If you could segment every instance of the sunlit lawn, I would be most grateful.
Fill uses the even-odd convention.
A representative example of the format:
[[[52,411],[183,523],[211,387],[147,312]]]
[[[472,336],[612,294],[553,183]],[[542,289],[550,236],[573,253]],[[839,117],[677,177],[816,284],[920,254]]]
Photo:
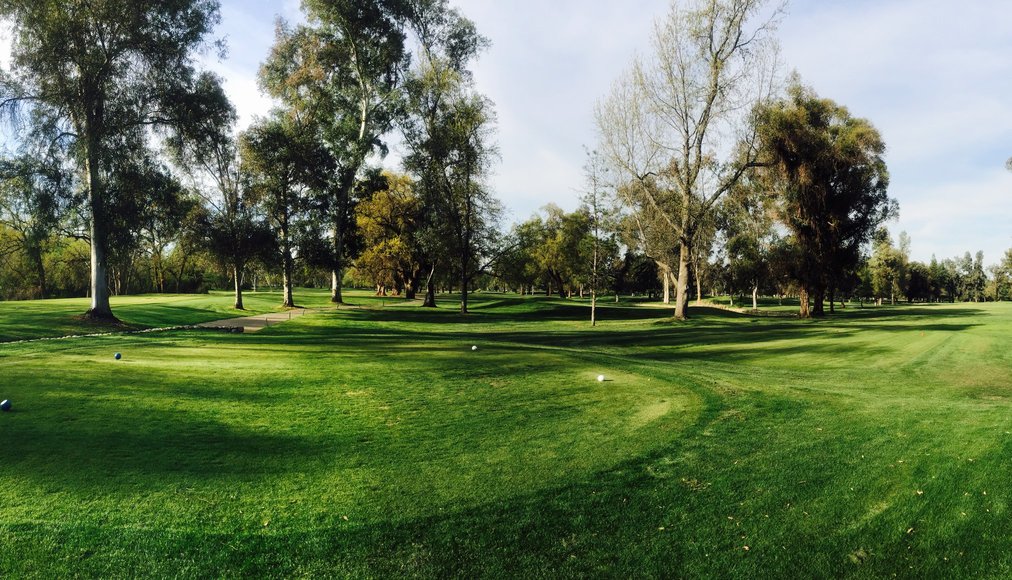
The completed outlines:
[[[754,319],[708,309],[688,323],[672,323],[669,309],[603,305],[600,326],[590,329],[584,303],[479,294],[471,315],[461,318],[447,300],[437,312],[353,293],[362,308],[328,310],[250,335],[189,331],[0,345],[0,398],[11,398],[15,411],[0,415],[0,577],[111,576],[449,576],[584,577],[589,576],[738,577],[907,576],[1012,576],[1012,478],[1012,304],[854,308],[831,320]],[[218,310],[201,299],[172,296],[121,300],[112,306],[124,320],[149,325],[196,320]],[[49,311],[80,311],[78,303],[31,303],[38,335],[57,331],[41,322]],[[0,333],[12,334],[9,312],[0,312]],[[271,310],[277,297],[266,296],[251,307]]]
[[[112,309],[121,322],[121,326],[98,325],[80,319],[90,306],[90,299],[84,298],[24,301],[0,301],[0,341],[5,341],[144,328],[187,325],[227,318],[251,315],[281,310],[282,294],[276,291],[244,292],[244,311],[233,310],[233,293],[213,290],[207,294],[157,294],[134,296],[115,296],[111,298]],[[329,307],[329,290],[299,289],[295,294],[297,306],[314,307]]]

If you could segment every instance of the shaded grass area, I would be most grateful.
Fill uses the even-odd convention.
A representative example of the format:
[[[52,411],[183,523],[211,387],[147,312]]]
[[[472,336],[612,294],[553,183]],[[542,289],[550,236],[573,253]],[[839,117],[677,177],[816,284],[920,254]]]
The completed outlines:
[[[487,295],[477,297],[473,314],[462,318],[446,308],[433,311],[360,297],[359,308],[325,312],[245,336],[189,332],[0,346],[1,397],[15,400],[15,412],[0,415],[0,437],[7,460],[0,464],[0,546],[1,576],[521,576],[838,577],[1008,576],[1012,571],[1012,526],[1008,518],[1012,380],[1012,306],[1002,305],[870,309],[823,321],[759,320],[700,308],[688,323],[672,324],[667,309],[603,306],[599,328],[587,326],[584,307],[552,300]]]

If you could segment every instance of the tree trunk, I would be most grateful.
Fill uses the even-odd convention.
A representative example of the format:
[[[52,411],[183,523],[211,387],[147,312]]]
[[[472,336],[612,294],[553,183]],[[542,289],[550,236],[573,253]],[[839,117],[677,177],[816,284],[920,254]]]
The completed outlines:
[[[661,269],[663,296],[663,304],[667,305],[671,303],[671,281],[670,270],[667,266],[663,266]]]
[[[90,272],[91,306],[86,316],[92,319],[117,321],[111,311],[107,264],[107,235],[104,211],[103,197],[104,193],[100,175],[98,143],[96,136],[89,134],[87,141],[86,164],[88,196],[91,213],[90,235],[91,241],[91,268]]]
[[[680,245],[679,265],[678,276],[676,284],[676,304],[674,316],[678,320],[684,320],[688,318],[687,307],[687,302],[688,262],[690,255],[690,244],[688,235],[683,235]]]
[[[829,297],[830,314],[835,314],[835,288],[831,286],[828,293]]]
[[[801,288],[799,295],[799,300],[800,304],[799,317],[804,319],[812,317],[811,316],[809,300],[809,295],[807,289]]]
[[[752,297],[753,311],[757,311],[758,309],[757,299],[758,295],[758,285],[754,285],[753,288]]]
[[[436,301],[435,297],[436,291],[434,281],[434,274],[436,266],[434,264],[431,268],[426,281],[426,294],[422,306],[432,308],[436,308]]]
[[[333,224],[334,229],[333,238],[333,268],[331,274],[331,303],[343,303],[342,287],[344,270],[343,255],[345,232],[345,224],[348,211],[348,206],[350,195],[355,183],[355,173],[360,162],[355,169],[345,171],[341,176],[337,191],[337,204],[336,213],[333,217]],[[359,131],[365,131],[363,126]]]
[[[331,271],[331,297],[330,299],[332,303],[341,304],[343,303],[343,297],[341,285],[341,277],[343,277],[343,273],[336,270]]]
[[[697,269],[695,278],[696,292],[696,305],[701,307],[702,303],[701,282],[700,277]]]
[[[161,250],[157,250],[154,255],[155,279],[158,293],[165,294],[165,283],[164,268],[162,262]]]
[[[408,274],[405,286],[405,299],[410,300],[416,299],[417,293],[419,286],[421,269],[413,267]]]
[[[814,289],[812,293],[812,301],[811,316],[816,317],[825,317],[824,304],[826,289],[820,286]]]
[[[554,272],[555,271],[550,271],[549,274],[552,278],[554,282],[557,286],[558,294],[559,299],[566,299],[566,292],[564,283],[561,275]],[[549,296],[551,292],[551,284],[549,290]]]
[[[170,270],[175,280],[175,293],[181,293],[181,279],[184,274],[188,258],[188,253],[180,249],[181,261],[179,268],[174,272]]]
[[[36,279],[38,290],[38,297],[43,299],[48,298],[48,289],[47,278],[41,248],[35,247],[29,253],[33,265],[36,272]]]
[[[282,235],[283,281],[283,307],[291,308],[295,307],[293,296],[293,259],[291,251],[291,243],[287,223],[282,225]]]
[[[233,271],[235,292],[234,309],[239,310],[244,310],[242,291],[242,267],[237,263],[233,265]]]

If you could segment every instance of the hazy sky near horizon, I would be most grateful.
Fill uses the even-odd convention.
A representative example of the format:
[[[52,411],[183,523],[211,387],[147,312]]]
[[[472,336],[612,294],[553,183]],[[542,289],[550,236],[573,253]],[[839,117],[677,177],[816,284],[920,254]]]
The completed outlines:
[[[904,230],[911,236],[913,259],[945,258],[983,249],[986,263],[996,263],[1012,243],[1012,174],[1003,166],[1012,153],[1012,5],[1003,0],[795,0],[789,3],[778,32],[784,64],[819,94],[848,107],[853,115],[871,120],[884,136],[891,179],[890,195],[900,203],[900,220],[887,224],[894,236]],[[593,110],[637,54],[649,53],[653,22],[669,13],[670,0],[451,0],[493,43],[475,67],[477,88],[496,102],[500,159],[490,185],[510,211],[511,221],[524,220],[549,201],[574,210],[583,184],[584,146],[593,148],[597,139]],[[214,36],[227,38],[230,53],[224,62],[209,54],[205,63],[225,79],[226,89],[239,109],[243,127],[256,115],[266,114],[271,102],[258,93],[256,71],[272,44],[275,17],[300,20],[299,0],[222,0],[222,22]],[[395,145],[387,163],[397,163],[398,149]]]

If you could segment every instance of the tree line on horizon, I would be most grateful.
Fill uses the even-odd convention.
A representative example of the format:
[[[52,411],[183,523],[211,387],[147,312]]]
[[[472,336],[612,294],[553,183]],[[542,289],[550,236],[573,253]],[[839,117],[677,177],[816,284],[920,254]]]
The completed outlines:
[[[655,29],[651,53],[636,59],[597,107],[598,148],[588,152],[583,205],[570,213],[552,204],[507,231],[501,229],[502,206],[489,189],[487,175],[496,158],[494,104],[475,89],[470,68],[489,42],[446,0],[304,0],[305,24],[294,26],[279,20],[275,40],[259,71],[260,88],[279,105],[241,130],[218,77],[195,67],[198,51],[222,47],[207,39],[221,16],[215,0],[104,0],[77,7],[50,0],[11,0],[0,4],[0,15],[14,24],[13,66],[0,75],[0,106],[19,148],[0,159],[0,299],[90,295],[92,317],[111,318],[109,295],[231,287],[241,310],[243,288],[281,287],[285,306],[295,306],[295,286],[330,287],[333,302],[343,302],[342,287],[362,285],[434,306],[440,289],[461,292],[460,311],[467,312],[468,292],[481,288],[570,295],[640,293],[674,302],[675,317],[686,318],[690,293],[750,296],[754,309],[760,296],[798,296],[803,316],[820,316],[844,300],[1012,300],[1012,249],[999,264],[985,267],[981,253],[926,263],[909,261],[909,237],[894,245],[884,226],[899,210],[889,196],[884,142],[873,124],[780,72],[775,32],[781,13],[762,1],[676,2]],[[406,150],[399,172],[381,169],[387,141],[396,134]]]

